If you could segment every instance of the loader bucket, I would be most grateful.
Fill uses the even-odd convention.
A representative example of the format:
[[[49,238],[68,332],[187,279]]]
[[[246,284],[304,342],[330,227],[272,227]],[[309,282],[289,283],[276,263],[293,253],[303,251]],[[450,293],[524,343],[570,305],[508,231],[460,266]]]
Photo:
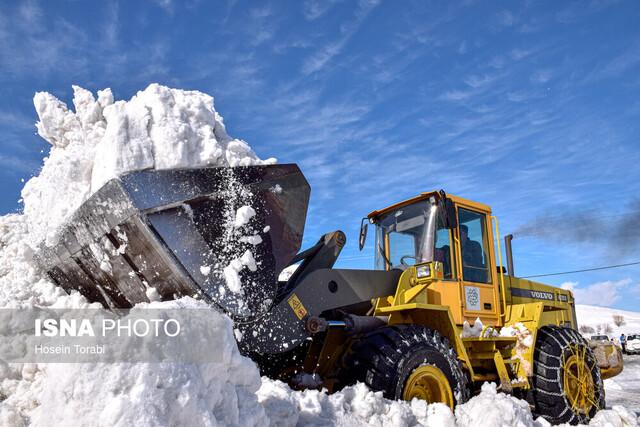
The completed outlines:
[[[53,246],[40,245],[36,258],[51,278],[67,291],[77,290],[91,301],[97,301],[110,308],[127,308],[137,303],[149,301],[151,287],[165,300],[183,296],[201,298],[235,317],[250,318],[267,310],[277,295],[278,275],[300,249],[309,198],[310,187],[296,164],[245,167],[149,170],[128,173],[110,181],[88,199],[74,214],[66,226],[61,229]],[[223,271],[233,259],[240,258],[247,249],[252,253],[258,269],[243,267],[239,273],[242,285],[239,291],[228,284]],[[233,227],[236,209],[244,205],[252,206],[256,213],[245,226]]]

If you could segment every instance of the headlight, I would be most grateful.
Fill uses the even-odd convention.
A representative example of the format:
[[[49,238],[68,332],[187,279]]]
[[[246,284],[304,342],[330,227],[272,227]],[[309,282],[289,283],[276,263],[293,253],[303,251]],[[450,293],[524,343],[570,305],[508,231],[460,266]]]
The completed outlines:
[[[418,279],[430,277],[431,272],[430,271],[430,267],[427,263],[427,265],[423,265],[416,267],[416,275]]]

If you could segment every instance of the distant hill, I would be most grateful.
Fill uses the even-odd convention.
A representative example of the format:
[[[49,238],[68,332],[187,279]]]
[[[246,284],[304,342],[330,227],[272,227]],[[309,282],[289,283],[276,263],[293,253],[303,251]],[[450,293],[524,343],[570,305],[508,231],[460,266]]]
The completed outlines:
[[[612,327],[613,332],[608,334],[611,337],[617,337],[622,333],[628,334],[633,333],[640,333],[640,312],[629,311],[621,310],[613,308],[587,305],[576,305],[577,320],[579,325],[587,325],[592,327],[597,330],[599,326],[606,323]],[[623,315],[626,324],[618,327],[614,324],[613,315]]]

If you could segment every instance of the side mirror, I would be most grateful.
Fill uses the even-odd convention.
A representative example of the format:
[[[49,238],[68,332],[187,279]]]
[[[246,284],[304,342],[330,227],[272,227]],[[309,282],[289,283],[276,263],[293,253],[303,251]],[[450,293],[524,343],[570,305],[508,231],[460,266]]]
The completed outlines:
[[[445,190],[440,190],[441,203],[442,213],[444,217],[443,219],[445,224],[444,224],[447,229],[453,229],[457,228],[458,224],[456,211],[455,206],[452,200],[446,196]]]
[[[363,218],[361,222],[361,224],[359,236],[359,248],[360,252],[364,248],[367,236],[368,226],[368,218]]]

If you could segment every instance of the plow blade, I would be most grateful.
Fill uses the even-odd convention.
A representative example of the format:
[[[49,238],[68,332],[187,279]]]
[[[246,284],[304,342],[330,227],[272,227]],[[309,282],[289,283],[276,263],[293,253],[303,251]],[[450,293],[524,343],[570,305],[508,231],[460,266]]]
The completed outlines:
[[[67,291],[76,290],[92,301],[97,301],[110,308],[126,308],[159,294],[163,300],[186,296],[201,298],[235,317],[250,318],[266,310],[277,294],[278,275],[300,249],[309,198],[310,187],[296,164],[259,166],[165,170],[148,170],[128,173],[110,181],[88,199],[75,213],[67,225],[60,230],[56,244],[48,246],[43,243],[39,248],[37,258],[41,266],[56,283]],[[228,286],[223,269],[247,250],[251,251],[258,269],[243,268],[238,272],[242,283],[241,291]],[[236,208],[249,205],[257,212],[245,225],[233,227]]]

